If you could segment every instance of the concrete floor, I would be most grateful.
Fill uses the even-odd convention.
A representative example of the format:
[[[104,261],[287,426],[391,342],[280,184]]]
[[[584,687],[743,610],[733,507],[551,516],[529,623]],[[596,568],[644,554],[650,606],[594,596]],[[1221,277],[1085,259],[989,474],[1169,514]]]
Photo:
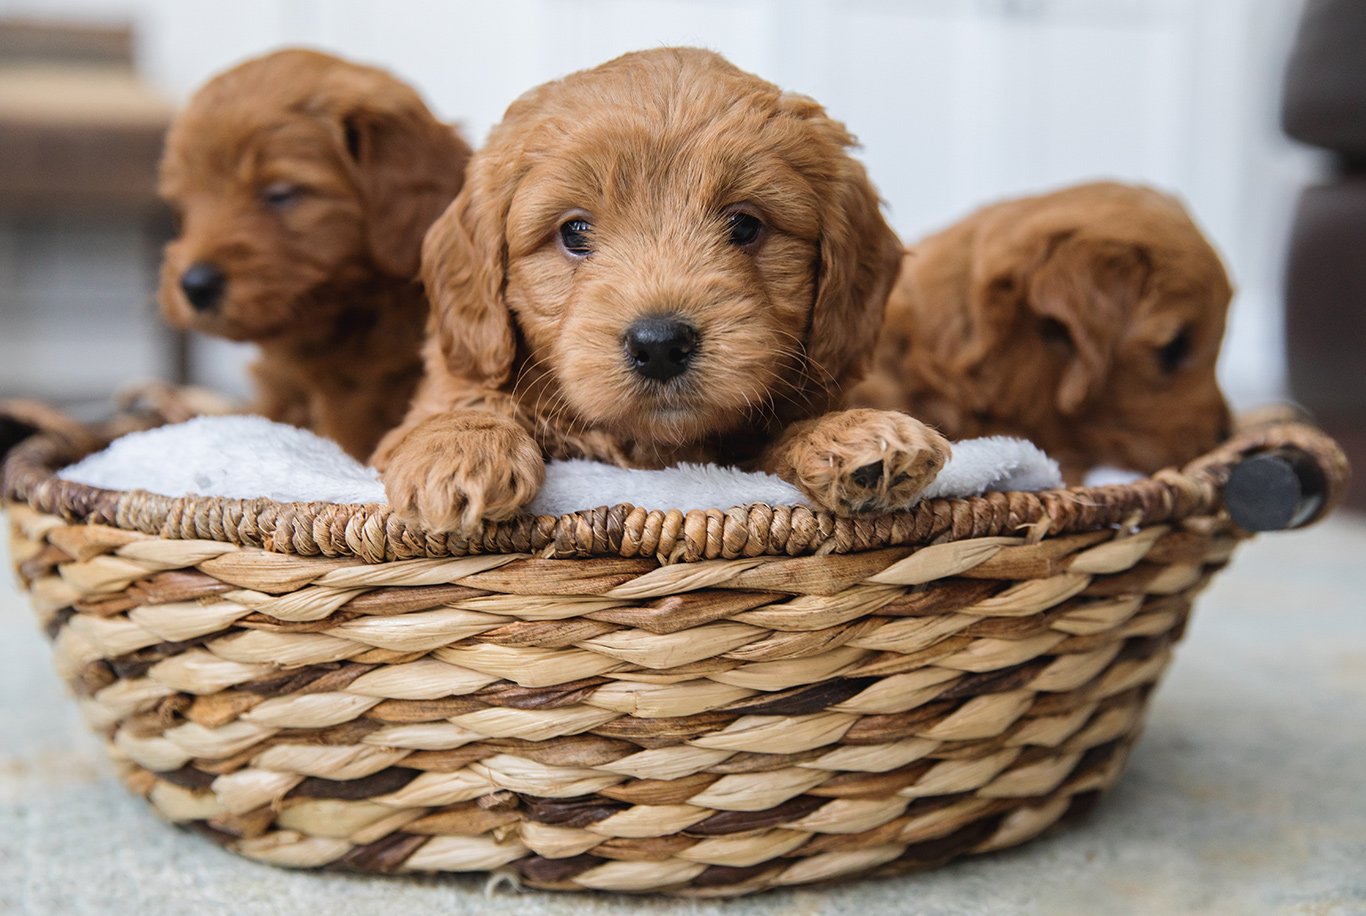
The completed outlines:
[[[585,914],[839,914],[1366,913],[1366,517],[1344,515],[1304,532],[1264,536],[1246,547],[1204,596],[1124,778],[1084,823],[1017,849],[902,878],[776,892],[730,903],[499,891],[485,897],[481,878],[380,878],[283,871],[235,858],[204,840],[164,825],[117,784],[49,666],[46,647],[11,579],[0,576],[0,913],[81,914],[396,913]]]

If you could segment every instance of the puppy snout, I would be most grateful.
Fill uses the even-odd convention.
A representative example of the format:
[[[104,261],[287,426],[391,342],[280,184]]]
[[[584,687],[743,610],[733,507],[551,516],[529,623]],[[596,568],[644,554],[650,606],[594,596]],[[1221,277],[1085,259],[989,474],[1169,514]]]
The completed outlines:
[[[668,317],[647,317],[636,320],[625,331],[623,341],[628,362],[637,374],[658,381],[666,381],[686,371],[697,347],[698,333],[692,326],[676,318]]]
[[[218,267],[208,262],[199,262],[190,266],[181,276],[180,286],[190,304],[196,311],[203,312],[211,310],[216,307],[222,296],[226,283],[226,278]]]

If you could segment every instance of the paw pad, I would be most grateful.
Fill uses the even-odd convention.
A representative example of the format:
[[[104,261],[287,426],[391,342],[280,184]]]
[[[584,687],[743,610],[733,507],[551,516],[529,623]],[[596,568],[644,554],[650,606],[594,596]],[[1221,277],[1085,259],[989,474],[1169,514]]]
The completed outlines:
[[[858,468],[852,472],[851,477],[854,483],[861,487],[868,489],[875,488],[884,476],[884,464],[881,460]]]

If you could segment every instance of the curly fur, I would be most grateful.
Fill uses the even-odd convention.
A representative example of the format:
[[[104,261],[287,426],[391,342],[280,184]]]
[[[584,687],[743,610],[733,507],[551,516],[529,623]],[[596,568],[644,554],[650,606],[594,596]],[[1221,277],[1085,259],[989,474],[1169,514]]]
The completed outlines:
[[[459,190],[469,149],[453,128],[435,119],[414,90],[385,72],[307,50],[285,50],[243,63],[204,84],[170,128],[161,169],[161,192],[179,216],[179,234],[165,248],[159,296],[164,315],[176,326],[261,345],[261,357],[255,368],[258,413],[327,435],[356,457],[367,457],[382,434],[401,421],[421,373],[420,350],[428,306],[416,281],[422,235]],[[215,308],[195,310],[180,285],[191,264],[213,264],[225,277],[224,293]],[[283,199],[270,193],[283,187],[294,191]]]
[[[909,248],[888,306],[873,373],[850,394],[850,403],[911,411],[955,439],[1002,433],[1030,439],[1059,461],[1068,480],[1078,481],[1091,466],[1110,465],[1146,472],[1190,461],[1227,435],[1229,414],[1214,374],[1232,290],[1221,260],[1177,200],[1151,189],[1114,183],[1095,183],[991,205]]]
[[[830,410],[866,369],[901,250],[862,166],[847,153],[853,138],[811,99],[791,95],[703,50],[669,48],[631,54],[532,90],[516,101],[470,163],[466,186],[424,239],[421,271],[433,304],[424,380],[405,423],[383,440],[374,458],[398,513],[433,530],[468,530],[482,518],[508,518],[528,502],[543,478],[543,457],[589,457],[638,468],[705,461],[777,471],[827,508],[846,512],[911,498],[927,481],[909,471],[942,463],[948,444],[909,418],[875,418],[876,411],[837,419],[843,438],[827,436],[827,419],[793,426]],[[664,385],[633,373],[623,353],[623,333],[634,320],[662,313],[679,316],[697,329],[699,342],[688,372]],[[557,230],[571,212],[591,216],[593,253],[577,260],[557,245]],[[757,215],[765,226],[760,242],[748,248],[728,243],[726,212],[738,205]],[[863,466],[879,461],[893,487]]]

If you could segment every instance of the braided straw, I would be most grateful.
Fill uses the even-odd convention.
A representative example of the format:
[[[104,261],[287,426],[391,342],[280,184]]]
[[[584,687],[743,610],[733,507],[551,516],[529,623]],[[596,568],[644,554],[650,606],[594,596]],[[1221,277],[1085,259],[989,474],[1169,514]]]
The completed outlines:
[[[472,542],[453,543],[402,527],[381,507],[297,505],[111,493],[56,480],[49,469],[67,456],[59,436],[31,439],[10,456],[4,477],[17,571],[54,646],[55,662],[127,785],[165,816],[246,856],[279,865],[381,871],[506,871],[532,887],[727,896],[866,873],[897,873],[1020,843],[1087,805],[1117,778],[1196,594],[1244,536],[1219,510],[1219,485],[1241,453],[1293,445],[1317,456],[1332,486],[1341,484],[1330,441],[1294,424],[1253,430],[1189,468],[1123,487],[936,501],[899,516],[851,521],[767,505],[728,512],[648,513],[628,507],[490,526]]]
[[[1342,498],[1348,473],[1346,458],[1335,442],[1310,425],[1281,421],[1249,429],[1180,472],[1170,469],[1131,484],[1029,493],[992,493],[973,498],[925,500],[910,511],[845,519],[807,508],[758,504],[725,510],[653,511],[623,504],[559,516],[522,516],[506,522],[488,522],[471,538],[433,534],[402,523],[387,506],[298,503],[204,497],[169,497],[140,491],[116,492],[58,479],[53,472],[90,450],[89,436],[77,442],[55,430],[17,446],[4,463],[0,497],[72,521],[102,524],[172,539],[206,539],[301,556],[350,557],[366,563],[496,553],[528,553],[549,557],[651,557],[666,563],[776,556],[846,554],[893,546],[1007,535],[1040,528],[1052,534],[1099,530],[1113,525],[1163,523],[1219,511],[1222,487],[1232,466],[1248,454],[1287,446],[1304,452],[1323,470],[1329,492],[1319,518]]]

